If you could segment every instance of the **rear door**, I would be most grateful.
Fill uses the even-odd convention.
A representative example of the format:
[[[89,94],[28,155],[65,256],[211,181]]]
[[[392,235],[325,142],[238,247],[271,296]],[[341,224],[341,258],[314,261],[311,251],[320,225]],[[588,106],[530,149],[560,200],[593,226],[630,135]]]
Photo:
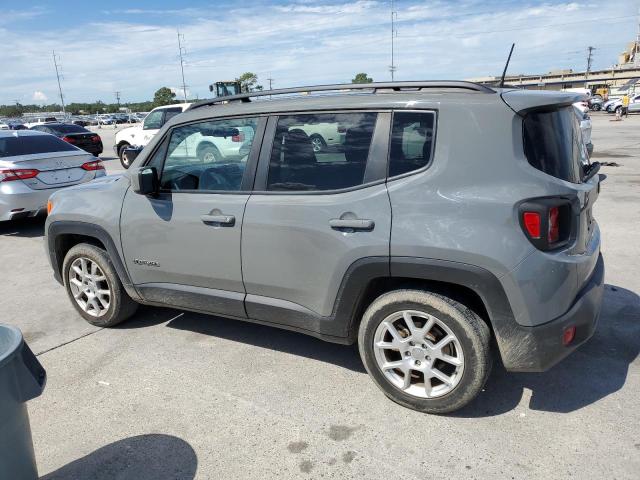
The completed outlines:
[[[147,300],[204,311],[241,317],[245,317],[243,302],[245,292],[242,280],[240,256],[240,239],[244,212],[253,178],[253,166],[257,160],[259,142],[254,143],[248,155],[233,162],[202,161],[195,153],[198,149],[188,148],[194,138],[215,135],[220,131],[241,125],[250,126],[255,132],[264,125],[265,121],[255,117],[249,118],[208,121],[174,127],[149,162],[159,170],[161,190],[155,197],[142,196],[129,189],[125,197],[121,219],[122,244],[127,267],[134,283]]]
[[[385,183],[387,147],[390,114],[382,112],[352,112],[348,113],[316,113],[284,115],[270,119],[257,173],[255,190],[247,204],[243,225],[242,248],[242,266],[247,295],[245,304],[248,316],[255,319],[306,328],[301,318],[326,317],[331,315],[339,288],[347,270],[357,260],[367,257],[388,257],[391,220],[391,211]],[[314,126],[328,123],[346,132],[342,142],[323,152],[315,151],[308,131],[314,131]],[[282,309],[296,311],[302,315],[282,315]],[[345,332],[333,332],[342,336]]]

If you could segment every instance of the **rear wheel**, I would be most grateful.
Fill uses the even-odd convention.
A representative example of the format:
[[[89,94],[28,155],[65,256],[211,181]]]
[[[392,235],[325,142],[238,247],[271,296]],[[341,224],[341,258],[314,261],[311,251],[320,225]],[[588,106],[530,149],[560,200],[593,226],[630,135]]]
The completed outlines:
[[[131,166],[130,161],[129,161],[124,153],[126,148],[127,148],[131,145],[128,144],[124,144],[118,147],[118,156],[122,166],[126,169],[127,169]]]
[[[376,383],[390,399],[406,407],[428,413],[447,413],[459,409],[475,398],[482,388],[490,372],[492,361],[490,346],[490,331],[486,323],[464,305],[443,295],[417,290],[399,290],[382,295],[371,304],[363,316],[358,337],[360,354],[367,370]]]
[[[63,265],[63,278],[67,293],[75,308],[85,320],[93,325],[101,327],[112,327],[132,316],[139,305],[130,298],[124,289],[107,254],[104,250],[93,245],[83,243],[72,247],[66,255]]]

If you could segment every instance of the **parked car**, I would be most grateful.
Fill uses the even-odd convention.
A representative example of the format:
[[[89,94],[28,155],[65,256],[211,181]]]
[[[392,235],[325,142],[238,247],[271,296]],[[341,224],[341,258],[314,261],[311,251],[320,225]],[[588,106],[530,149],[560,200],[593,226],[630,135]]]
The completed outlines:
[[[25,125],[19,122],[15,121],[11,121],[7,122],[9,126],[9,129],[14,130],[24,130],[28,129]]]
[[[78,148],[52,135],[37,131],[24,130],[20,131],[0,131],[0,221],[10,220],[39,214],[45,210],[49,196],[59,189],[86,182],[105,175],[105,170],[100,160]]]
[[[51,265],[77,313],[93,325],[109,328],[133,316],[138,303],[175,307],[285,328],[344,344],[358,343],[361,358],[372,379],[388,397],[400,404],[423,412],[444,413],[460,408],[480,393],[496,355],[508,371],[546,371],[593,335],[603,296],[604,263],[600,254],[600,232],[592,211],[599,194],[599,165],[584,157],[574,110],[575,94],[491,88],[467,82],[397,82],[271,90],[198,102],[160,128],[123,176],[54,193],[45,231]],[[249,125],[255,131],[245,160],[230,162],[205,161],[182,147],[191,137],[224,137]],[[315,153],[309,136],[298,126],[325,124],[347,128],[341,150]],[[313,95],[328,90],[366,93]],[[273,96],[270,102],[251,102],[252,97]]]
[[[152,110],[145,118],[142,124],[123,129],[117,132],[115,138],[114,150],[124,168],[128,168],[129,164],[124,154],[125,149],[131,146],[140,146],[144,147],[167,121],[186,110],[191,104],[187,103],[158,107]]]
[[[578,104],[574,104],[574,110],[580,126],[582,142],[586,151],[586,157],[591,157],[593,151],[592,136],[592,122],[588,112],[589,112],[589,108],[580,103]]]
[[[100,155],[103,151],[103,146],[101,138],[98,134],[92,132],[81,126],[72,124],[56,123],[47,123],[49,124],[37,125],[30,129],[40,131],[54,135],[60,138],[64,141],[72,144],[96,156]]]
[[[615,100],[607,102],[605,108],[608,113],[613,113],[620,114],[622,110],[622,98],[616,98]],[[640,94],[636,95],[631,95],[630,98],[629,108],[629,112],[638,111],[638,105],[635,105],[632,110],[632,105],[636,104],[640,104]]]
[[[0,130],[9,130],[10,128],[10,126],[8,124],[1,121],[0,122]]]
[[[597,95],[592,97],[588,100],[588,105],[591,110],[595,111],[599,111],[602,109],[604,102],[603,98]]]
[[[54,117],[30,117],[27,122],[24,122],[24,124],[27,128],[31,128],[34,126],[59,121]]]

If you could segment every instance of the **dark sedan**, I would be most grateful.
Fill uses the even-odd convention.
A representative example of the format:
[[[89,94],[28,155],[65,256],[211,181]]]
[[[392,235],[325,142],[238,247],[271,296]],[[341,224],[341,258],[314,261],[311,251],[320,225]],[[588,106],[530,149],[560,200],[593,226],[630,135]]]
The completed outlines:
[[[59,123],[49,123],[41,125],[36,125],[30,129],[52,134],[71,144],[96,156],[100,155],[103,151],[103,145],[99,135],[79,125]]]

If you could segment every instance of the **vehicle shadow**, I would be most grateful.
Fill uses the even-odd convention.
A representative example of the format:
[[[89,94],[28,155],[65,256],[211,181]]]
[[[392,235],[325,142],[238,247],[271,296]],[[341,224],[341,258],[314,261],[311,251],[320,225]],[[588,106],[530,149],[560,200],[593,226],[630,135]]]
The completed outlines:
[[[112,443],[68,464],[61,468],[40,478],[40,480],[76,480],[80,479],[103,480],[119,479],[146,480],[167,480],[171,479],[192,480],[195,476],[197,468],[197,456],[192,447],[185,441],[177,437],[163,434],[148,434],[128,438]]]
[[[499,415],[514,409],[520,402],[525,388],[531,391],[530,410],[564,413],[575,411],[594,403],[619,390],[624,386],[630,364],[637,358],[640,351],[640,298],[636,293],[617,286],[605,285],[605,294],[600,318],[596,332],[590,340],[549,371],[541,373],[509,373],[497,362],[484,390],[476,400],[453,415],[457,417],[472,418]]]
[[[4,221],[0,222],[0,236],[11,236],[29,238],[42,237],[44,234],[44,228],[46,219],[46,215],[38,215],[40,216],[9,221]]]
[[[292,354],[336,365],[360,373],[366,373],[356,346],[341,345],[323,341],[305,334],[247,322],[191,313],[185,314],[169,322],[168,327],[207,335]]]

